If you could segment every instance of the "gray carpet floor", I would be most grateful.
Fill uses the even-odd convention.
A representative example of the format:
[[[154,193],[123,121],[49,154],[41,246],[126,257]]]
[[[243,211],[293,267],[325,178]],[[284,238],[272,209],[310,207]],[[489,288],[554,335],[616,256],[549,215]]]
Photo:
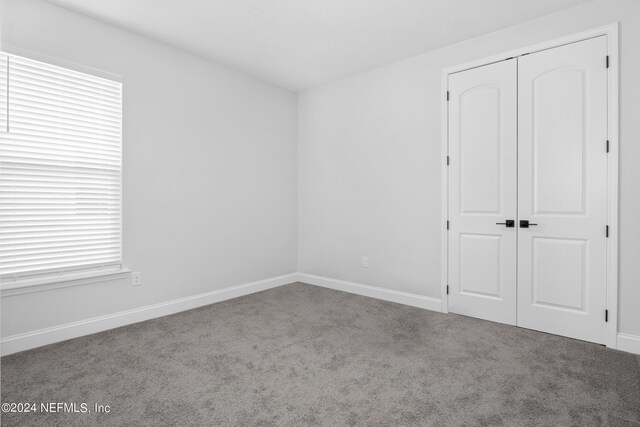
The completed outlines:
[[[178,425],[265,426],[343,425],[526,426],[594,426],[599,425],[640,426],[640,357],[579,341],[455,315],[447,315],[298,283],[157,319],[4,357],[1,361],[1,402],[69,402],[110,405],[109,414],[2,414],[2,426],[29,425],[107,425],[150,426]]]

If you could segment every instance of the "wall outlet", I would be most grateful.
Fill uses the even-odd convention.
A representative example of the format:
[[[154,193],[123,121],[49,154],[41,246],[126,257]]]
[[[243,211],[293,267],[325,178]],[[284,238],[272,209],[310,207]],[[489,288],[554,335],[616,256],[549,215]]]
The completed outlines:
[[[141,273],[142,272],[133,272],[132,275],[132,286],[140,286],[142,282]]]
[[[361,262],[362,269],[363,268],[368,268],[369,264],[368,257],[364,256],[363,255]]]

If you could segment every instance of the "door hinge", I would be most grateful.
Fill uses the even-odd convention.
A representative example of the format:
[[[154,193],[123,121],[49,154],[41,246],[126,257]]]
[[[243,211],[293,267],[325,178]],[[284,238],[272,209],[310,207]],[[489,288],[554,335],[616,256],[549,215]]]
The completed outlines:
[[[446,99],[448,102],[450,98],[450,94],[448,90],[447,90],[446,95]]]
[[[449,166],[450,164],[450,158],[447,154],[446,159],[446,165]]]
[[[606,153],[609,153],[610,149],[610,142],[608,139],[606,142]]]
[[[608,309],[605,309],[605,322],[608,322]]]
[[[446,294],[449,295],[449,285],[446,285]]]
[[[606,228],[606,236],[608,239],[609,235],[609,225],[607,225]]]
[[[448,219],[446,222],[446,228],[448,231],[450,227],[450,223]]]
[[[606,67],[608,70],[609,66],[609,55],[607,55],[606,58]]]

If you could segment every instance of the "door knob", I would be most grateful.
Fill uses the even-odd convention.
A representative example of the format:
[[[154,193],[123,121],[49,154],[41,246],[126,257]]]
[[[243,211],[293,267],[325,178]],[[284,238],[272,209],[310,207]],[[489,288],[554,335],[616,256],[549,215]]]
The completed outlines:
[[[531,226],[536,226],[539,224],[535,223],[531,223],[527,220],[520,220],[520,228],[528,228]]]
[[[515,220],[512,220],[508,219],[504,221],[506,222],[498,223],[495,224],[499,225],[504,225],[508,228],[514,228],[515,224]]]

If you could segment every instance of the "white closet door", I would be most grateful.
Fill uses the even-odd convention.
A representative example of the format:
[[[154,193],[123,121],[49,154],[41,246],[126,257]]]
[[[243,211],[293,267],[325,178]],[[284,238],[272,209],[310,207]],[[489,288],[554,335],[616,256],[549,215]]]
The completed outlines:
[[[516,60],[509,60],[449,75],[449,153],[450,157],[449,176],[450,189],[449,210],[450,229],[449,234],[449,308],[451,312],[509,324],[516,324],[516,229],[498,223],[516,219],[517,163],[516,151],[517,125]]]
[[[607,102],[606,37],[602,36],[585,41],[524,56],[518,59],[518,160],[518,201],[519,219],[534,223],[528,228],[518,228],[518,326],[600,343],[605,343],[606,258]]]

